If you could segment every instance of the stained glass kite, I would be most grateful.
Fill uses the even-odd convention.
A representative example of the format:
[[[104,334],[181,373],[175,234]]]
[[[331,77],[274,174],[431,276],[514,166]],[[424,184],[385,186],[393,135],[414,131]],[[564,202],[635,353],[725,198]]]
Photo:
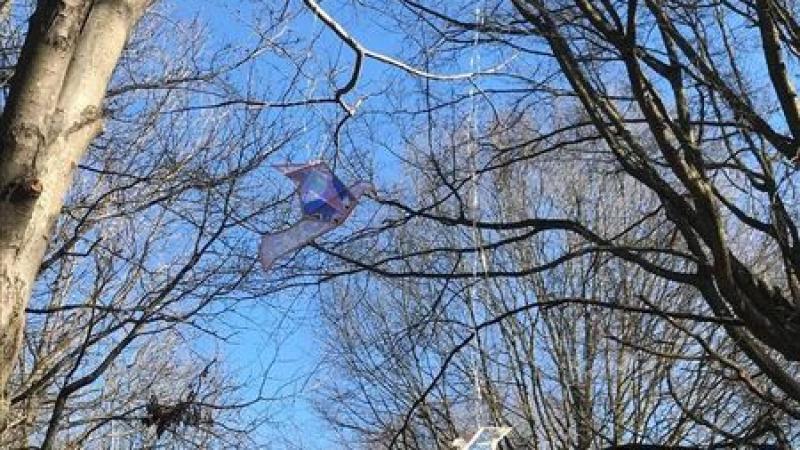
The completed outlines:
[[[481,427],[470,440],[469,442],[466,442],[462,439],[458,439],[453,442],[454,447],[460,450],[496,450],[499,443],[511,430],[511,427]]]
[[[259,255],[263,268],[267,271],[279,257],[304,246],[340,225],[348,218],[362,195],[368,192],[375,193],[373,185],[367,182],[359,182],[347,188],[323,161],[311,161],[303,164],[287,164],[274,167],[296,183],[302,212],[302,220],[285,230],[263,235],[259,250]]]

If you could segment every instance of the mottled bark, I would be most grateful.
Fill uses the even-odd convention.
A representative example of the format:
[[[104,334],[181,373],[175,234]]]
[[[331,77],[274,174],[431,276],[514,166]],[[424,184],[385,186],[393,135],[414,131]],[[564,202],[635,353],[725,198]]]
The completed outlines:
[[[0,430],[4,427],[7,411],[6,386],[21,344],[25,309],[48,242],[50,231],[60,211],[76,165],[92,140],[102,129],[102,102],[111,76],[130,33],[150,0],[50,0],[41,2],[31,19],[27,36],[11,85],[9,97],[0,122],[0,279]]]

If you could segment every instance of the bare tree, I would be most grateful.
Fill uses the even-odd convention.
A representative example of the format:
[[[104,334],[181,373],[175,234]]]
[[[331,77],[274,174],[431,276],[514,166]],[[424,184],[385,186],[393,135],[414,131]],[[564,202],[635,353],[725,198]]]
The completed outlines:
[[[379,448],[448,448],[454,438],[467,435],[481,425],[513,425],[512,448],[598,448],[625,443],[699,446],[758,444],[793,432],[787,414],[774,404],[783,400],[758,395],[771,388],[769,382],[755,381],[750,393],[725,374],[731,370],[746,372],[754,367],[724,335],[723,325],[690,289],[659,278],[633,264],[603,255],[602,249],[570,236],[481,236],[487,247],[477,248],[472,233],[453,233],[450,226],[413,220],[378,236],[392,246],[368,245],[372,254],[385,264],[342,283],[332,307],[323,311],[329,325],[330,366],[341,376],[333,377],[319,399],[320,410],[335,425],[346,431],[345,442],[361,441]],[[514,221],[545,211],[571,217],[599,233],[614,234],[637,225],[640,232],[619,239],[619,246],[646,248],[669,239],[660,222],[632,223],[639,218],[625,209],[633,203],[643,210],[658,209],[658,199],[629,177],[613,171],[612,161],[581,155],[578,150],[567,168],[557,154],[499,168],[478,181],[480,212],[468,204],[468,213]],[[433,160],[422,157],[410,163],[410,171],[451,172],[447,161],[469,161],[464,140],[457,138]],[[510,148],[531,138],[522,123],[491,138],[491,147]],[[422,198],[439,187],[435,176],[407,187]],[[688,263],[675,257],[660,263],[670,270],[683,270]],[[470,268],[481,255],[488,258],[488,267]],[[365,243],[366,236],[350,244],[354,250]],[[429,214],[453,213],[436,206]],[[557,265],[552,264],[553,254],[565,254]],[[488,149],[480,155],[488,157],[494,152]],[[419,147],[409,152],[420,156]]]

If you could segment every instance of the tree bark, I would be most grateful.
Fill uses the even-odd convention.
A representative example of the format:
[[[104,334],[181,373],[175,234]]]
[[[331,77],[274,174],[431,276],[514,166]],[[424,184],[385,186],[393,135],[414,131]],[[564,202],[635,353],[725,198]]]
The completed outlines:
[[[71,183],[75,167],[91,142],[102,130],[102,103],[109,81],[130,33],[151,0],[47,0],[40,2],[30,21],[29,29],[10,87],[9,97],[0,120],[0,430],[5,428],[8,411],[7,384],[19,352],[24,324],[24,314],[51,232]]]

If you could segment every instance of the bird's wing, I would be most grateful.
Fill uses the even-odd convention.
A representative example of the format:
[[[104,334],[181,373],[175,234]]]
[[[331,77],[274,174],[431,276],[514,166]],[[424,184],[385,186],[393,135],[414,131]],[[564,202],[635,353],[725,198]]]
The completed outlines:
[[[279,232],[267,234],[262,237],[259,250],[259,255],[261,263],[265,270],[269,269],[279,257],[294,250],[301,248],[320,236],[335,228],[339,224],[332,222],[328,222],[305,218],[287,229]]]
[[[299,164],[289,164],[273,165],[272,167],[277,170],[300,186],[306,178],[309,172],[316,172],[328,175],[333,175],[330,169],[324,161],[318,160],[314,160]]]

